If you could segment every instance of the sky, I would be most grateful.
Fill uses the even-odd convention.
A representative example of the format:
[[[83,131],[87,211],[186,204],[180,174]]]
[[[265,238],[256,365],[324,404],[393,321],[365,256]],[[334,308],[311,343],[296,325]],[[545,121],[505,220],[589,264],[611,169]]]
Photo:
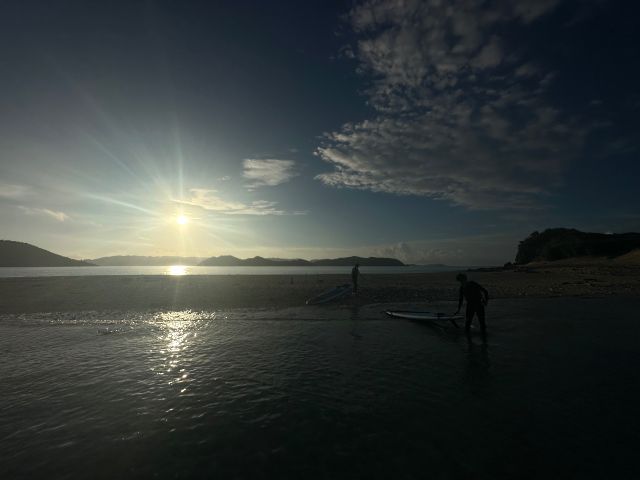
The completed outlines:
[[[602,233],[640,231],[639,194],[640,32],[637,28],[638,3],[594,0],[445,1],[441,0],[283,1],[59,1],[4,0],[0,18],[0,238],[27,242],[75,259],[115,255],[250,256],[320,258],[354,255],[392,256],[413,264],[494,265],[513,260],[519,242],[534,230],[563,226]]]

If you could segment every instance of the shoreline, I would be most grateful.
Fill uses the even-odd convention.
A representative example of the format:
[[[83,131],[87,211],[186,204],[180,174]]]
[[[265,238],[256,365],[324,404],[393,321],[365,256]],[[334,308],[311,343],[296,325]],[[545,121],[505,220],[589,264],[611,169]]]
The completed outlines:
[[[351,282],[348,275],[307,275],[292,275],[97,276],[29,277],[0,278],[0,313],[27,313],[94,310],[200,309],[239,308],[284,308],[304,305],[307,299],[337,285]],[[599,297],[623,297],[640,298],[640,266],[634,265],[543,265],[491,272],[469,271],[467,275],[488,289],[492,298]],[[458,288],[454,272],[438,272],[374,275],[361,275],[359,294],[331,304],[362,305],[374,303],[391,303],[457,300]]]

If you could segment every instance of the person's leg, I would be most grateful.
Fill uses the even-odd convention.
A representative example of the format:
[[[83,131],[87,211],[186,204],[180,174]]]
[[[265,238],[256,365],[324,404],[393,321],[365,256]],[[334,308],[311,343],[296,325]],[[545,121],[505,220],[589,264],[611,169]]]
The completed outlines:
[[[474,310],[473,306],[468,303],[467,302],[466,313],[465,330],[468,335],[470,333],[470,329],[474,314]]]
[[[477,313],[483,338],[486,338],[486,332],[485,313],[484,306],[480,304],[477,308]]]

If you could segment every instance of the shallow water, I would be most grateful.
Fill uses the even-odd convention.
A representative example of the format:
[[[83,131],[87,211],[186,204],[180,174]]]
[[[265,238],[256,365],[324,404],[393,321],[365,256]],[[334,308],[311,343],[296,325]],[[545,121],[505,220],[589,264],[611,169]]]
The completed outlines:
[[[71,267],[0,267],[0,278],[25,277],[80,276],[167,275],[172,276],[195,275],[332,275],[337,274],[350,276],[352,266],[283,266],[277,267],[225,266],[197,266],[169,265],[167,266],[103,266]],[[366,266],[360,267],[360,272],[367,275],[376,274],[425,273],[442,272],[468,269],[468,267],[457,267],[433,265],[407,265],[398,267],[392,266]]]
[[[307,478],[610,478],[615,475],[632,478],[640,472],[635,460],[640,424],[636,410],[640,399],[637,300],[580,299],[494,300],[489,311],[490,337],[485,345],[475,332],[470,343],[461,333],[383,317],[381,304],[360,308],[310,308],[279,310],[241,310],[209,312],[91,312],[60,314],[7,315],[0,317],[0,453],[0,478]],[[429,305],[430,309],[450,311],[452,304]]]

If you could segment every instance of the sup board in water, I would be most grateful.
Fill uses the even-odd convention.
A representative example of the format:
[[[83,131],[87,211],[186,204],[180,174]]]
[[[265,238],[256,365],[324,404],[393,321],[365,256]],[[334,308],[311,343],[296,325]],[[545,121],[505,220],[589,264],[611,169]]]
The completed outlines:
[[[333,288],[307,300],[306,303],[308,305],[313,305],[325,303],[344,297],[352,293],[352,286],[349,284],[344,284]]]
[[[412,311],[385,311],[386,314],[392,317],[405,319],[415,321],[424,321],[439,324],[444,326],[450,323],[454,324],[457,327],[455,320],[464,318],[462,315],[456,315],[432,312]]]

